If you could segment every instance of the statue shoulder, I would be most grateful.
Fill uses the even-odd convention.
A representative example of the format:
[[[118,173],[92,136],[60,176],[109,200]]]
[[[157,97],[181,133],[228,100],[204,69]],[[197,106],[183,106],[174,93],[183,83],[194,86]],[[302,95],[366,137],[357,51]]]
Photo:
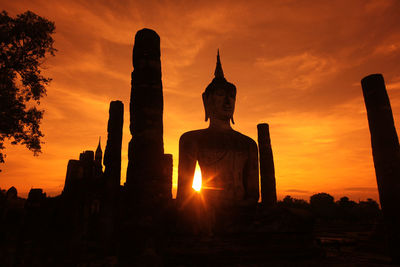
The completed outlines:
[[[202,129],[198,130],[195,130],[186,132],[181,135],[180,139],[180,143],[188,143],[197,142],[200,136],[204,135],[204,133],[206,129]]]
[[[234,131],[237,136],[237,138],[238,138],[249,147],[253,149],[253,148],[257,149],[257,143],[251,138],[239,132],[235,131]]]

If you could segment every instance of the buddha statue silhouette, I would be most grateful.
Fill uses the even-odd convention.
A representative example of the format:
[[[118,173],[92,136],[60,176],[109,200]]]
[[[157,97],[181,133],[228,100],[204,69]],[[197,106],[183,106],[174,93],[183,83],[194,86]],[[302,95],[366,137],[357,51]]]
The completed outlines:
[[[202,182],[201,197],[212,221],[217,221],[228,210],[247,209],[255,206],[259,198],[258,150],[256,142],[250,138],[232,129],[231,122],[234,124],[233,116],[236,98],[236,87],[225,79],[220,60],[219,52],[218,50],[215,77],[207,87],[202,95],[205,112],[205,121],[210,120],[209,128],[186,132],[181,136],[179,144],[179,156],[177,201],[181,211],[185,208],[196,193],[192,188],[195,166],[198,161],[202,174]]]

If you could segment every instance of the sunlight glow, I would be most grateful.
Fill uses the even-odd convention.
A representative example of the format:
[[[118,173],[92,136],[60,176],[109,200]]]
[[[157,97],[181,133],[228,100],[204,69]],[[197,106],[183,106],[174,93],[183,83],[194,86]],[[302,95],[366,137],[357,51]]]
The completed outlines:
[[[202,184],[202,180],[201,171],[198,162],[196,162],[196,165],[194,177],[193,181],[192,188],[198,192],[200,192]]]

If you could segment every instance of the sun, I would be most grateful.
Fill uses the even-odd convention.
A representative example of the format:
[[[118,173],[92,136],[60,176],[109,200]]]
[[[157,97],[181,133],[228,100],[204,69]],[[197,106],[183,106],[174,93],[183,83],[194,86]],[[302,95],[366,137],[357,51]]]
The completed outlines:
[[[196,164],[196,165],[194,177],[192,187],[195,191],[200,192],[202,184],[202,179],[200,167],[197,161]]]

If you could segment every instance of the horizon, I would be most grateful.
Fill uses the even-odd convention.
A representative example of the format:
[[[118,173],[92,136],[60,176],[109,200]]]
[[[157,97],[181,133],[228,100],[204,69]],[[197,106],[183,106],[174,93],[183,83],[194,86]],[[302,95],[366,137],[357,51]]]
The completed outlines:
[[[50,196],[57,196],[63,189],[68,159],[77,159],[83,150],[94,150],[101,135],[103,152],[106,144],[109,101],[119,99],[125,104],[122,155],[121,184],[125,183],[128,143],[131,137],[129,130],[129,107],[131,62],[134,34],[144,27],[154,29],[161,37],[161,57],[164,100],[164,152],[173,154],[174,165],[173,184],[176,193],[179,136],[187,131],[207,127],[200,95],[213,78],[217,49],[219,48],[223,70],[228,81],[236,85],[238,92],[233,128],[257,141],[257,123],[268,123],[270,127],[278,199],[282,200],[286,195],[307,200],[315,193],[326,192],[338,199],[344,195],[355,201],[371,198],[379,202],[366,112],[360,82],[363,77],[375,73],[383,73],[396,125],[400,110],[400,57],[400,24],[396,22],[400,1],[355,1],[349,4],[344,1],[332,1],[328,3],[263,2],[245,3],[211,2],[174,5],[153,2],[139,3],[132,1],[127,4],[100,2],[95,6],[73,1],[66,3],[59,1],[52,4],[45,1],[26,1],[12,2],[0,0],[4,8],[12,17],[29,10],[56,23],[55,46],[58,51],[55,56],[47,58],[44,73],[53,80],[47,88],[47,97],[43,98],[40,108],[46,110],[41,127],[44,134],[42,152],[37,158],[23,146],[13,146],[6,142],[6,163],[0,166],[0,188],[6,190],[15,185],[19,195],[26,196],[31,188],[41,188]]]

